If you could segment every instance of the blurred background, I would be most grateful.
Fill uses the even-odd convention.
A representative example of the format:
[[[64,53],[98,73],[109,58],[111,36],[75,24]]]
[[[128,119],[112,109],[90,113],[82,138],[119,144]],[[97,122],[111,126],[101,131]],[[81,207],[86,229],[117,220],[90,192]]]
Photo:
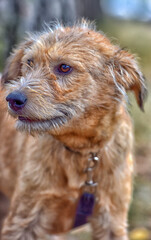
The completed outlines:
[[[73,24],[75,20],[81,19],[83,17],[96,21],[97,29],[104,31],[107,37],[109,37],[114,44],[118,44],[122,47],[125,47],[137,55],[140,66],[147,80],[148,91],[150,92],[151,86],[151,0],[0,0],[0,71],[2,71],[6,60],[12,49],[19,42],[26,36],[26,32],[41,31],[44,27],[45,23],[49,24],[53,21],[59,20],[60,22]],[[133,240],[151,239],[151,163],[150,159],[151,153],[151,97],[149,92],[145,107],[145,113],[142,113],[138,108],[132,96],[130,95],[130,104],[128,108],[131,115],[134,120],[135,132],[135,152],[136,160],[134,184],[134,193],[129,216],[129,222],[130,238]],[[84,229],[78,233],[78,239],[89,239],[89,231]],[[0,203],[0,207],[5,215],[5,207],[9,202],[2,196],[0,197],[4,199]]]

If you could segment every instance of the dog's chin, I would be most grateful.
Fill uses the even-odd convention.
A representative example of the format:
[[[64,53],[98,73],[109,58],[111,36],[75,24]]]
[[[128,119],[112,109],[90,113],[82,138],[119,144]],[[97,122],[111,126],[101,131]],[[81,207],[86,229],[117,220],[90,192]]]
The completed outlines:
[[[69,119],[65,118],[67,117],[61,116],[55,117],[50,119],[46,119],[42,120],[38,119],[35,120],[19,116],[17,120],[16,125],[17,130],[21,131],[25,131],[31,133],[35,133],[52,132],[50,131],[55,132],[59,131],[59,129],[67,123]]]

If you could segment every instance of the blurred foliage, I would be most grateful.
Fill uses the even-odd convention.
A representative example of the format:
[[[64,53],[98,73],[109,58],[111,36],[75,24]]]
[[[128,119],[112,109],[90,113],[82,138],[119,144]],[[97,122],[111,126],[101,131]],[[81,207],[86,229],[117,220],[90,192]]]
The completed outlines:
[[[138,228],[134,229],[134,230],[130,232],[130,240],[150,240],[150,236],[151,236],[149,231],[147,229],[143,228]]]

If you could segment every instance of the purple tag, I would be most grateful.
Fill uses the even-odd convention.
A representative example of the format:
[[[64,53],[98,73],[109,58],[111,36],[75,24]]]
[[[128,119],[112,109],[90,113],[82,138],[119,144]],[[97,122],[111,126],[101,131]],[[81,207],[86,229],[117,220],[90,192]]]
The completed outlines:
[[[76,212],[75,221],[73,227],[74,228],[78,227],[86,223],[87,223],[87,218],[92,215],[95,201],[95,198],[93,194],[86,192],[82,194],[79,201]]]

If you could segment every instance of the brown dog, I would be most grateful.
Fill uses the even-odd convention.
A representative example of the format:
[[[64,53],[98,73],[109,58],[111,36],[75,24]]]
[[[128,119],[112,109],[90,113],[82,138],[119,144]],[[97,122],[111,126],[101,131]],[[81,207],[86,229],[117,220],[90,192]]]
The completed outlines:
[[[127,214],[131,197],[131,184],[133,168],[132,152],[133,144],[133,134],[131,121],[125,105],[127,98],[126,91],[130,90],[134,92],[138,104],[143,110],[143,101],[146,91],[143,77],[133,56],[126,51],[121,49],[117,46],[112,45],[108,39],[101,33],[94,30],[85,21],[72,27],[57,27],[37,36],[32,36],[17,48],[9,58],[2,79],[1,101],[0,120],[0,137],[1,141],[0,156],[0,190],[12,198],[9,213],[4,223],[2,233],[2,240],[29,240],[52,239],[55,234],[61,237],[73,227],[78,200],[85,190],[95,194],[95,204],[92,215],[89,219],[92,225],[93,239],[105,240],[112,239],[127,240]],[[5,97],[8,103],[8,111],[14,118],[6,116]],[[95,168],[91,164],[100,158]],[[16,124],[16,128],[22,132],[15,131],[14,124]],[[95,181],[97,187],[92,186]],[[86,169],[90,171],[86,173]]]

